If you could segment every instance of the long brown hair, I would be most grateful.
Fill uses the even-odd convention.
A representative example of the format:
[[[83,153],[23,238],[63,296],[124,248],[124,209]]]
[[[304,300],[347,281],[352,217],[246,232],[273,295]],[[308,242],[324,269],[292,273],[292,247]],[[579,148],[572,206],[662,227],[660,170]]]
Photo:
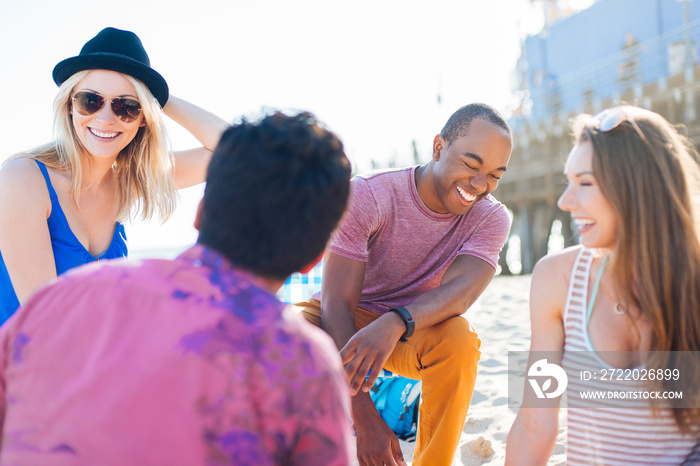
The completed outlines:
[[[618,235],[611,267],[611,275],[623,300],[639,309],[651,324],[651,356],[648,367],[665,369],[675,367],[674,353],[700,351],[700,171],[697,152],[692,144],[661,116],[648,110],[625,105],[621,110],[626,119],[611,131],[599,131],[599,120],[584,114],[573,123],[575,142],[589,141],[593,148],[593,173],[603,194],[615,211],[618,222]],[[696,353],[683,353],[684,359],[697,363],[681,371],[681,381],[666,380],[650,382],[651,388],[677,391],[683,388],[683,400],[673,406],[684,406],[673,411],[677,426],[685,431],[700,427],[700,373]]]

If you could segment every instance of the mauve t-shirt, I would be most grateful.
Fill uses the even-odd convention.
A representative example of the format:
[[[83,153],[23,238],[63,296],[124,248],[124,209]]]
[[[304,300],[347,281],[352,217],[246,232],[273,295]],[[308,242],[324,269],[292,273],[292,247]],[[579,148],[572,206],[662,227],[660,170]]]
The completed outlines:
[[[427,208],[418,195],[415,179],[416,166],[402,169],[374,172],[367,175],[354,177],[351,182],[351,196],[347,213],[329,243],[328,250],[341,256],[366,263],[365,279],[359,306],[380,315],[394,307],[408,305],[422,294],[438,286],[445,272],[458,254],[468,254],[479,258],[496,268],[500,251],[508,236],[510,222],[506,207],[489,195],[478,202],[464,215],[444,214],[436,213]]]

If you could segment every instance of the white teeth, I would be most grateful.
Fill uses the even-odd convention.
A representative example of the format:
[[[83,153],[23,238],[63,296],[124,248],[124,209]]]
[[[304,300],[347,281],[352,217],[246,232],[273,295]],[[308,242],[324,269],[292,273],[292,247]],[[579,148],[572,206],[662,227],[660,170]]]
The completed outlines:
[[[458,186],[457,189],[459,193],[464,200],[468,202],[472,202],[476,200],[477,196],[469,193],[462,188]]]
[[[591,219],[584,219],[577,218],[573,219],[575,224],[578,226],[585,226],[590,225],[595,223],[595,221]]]
[[[97,136],[103,138],[113,138],[115,137],[120,133],[116,132],[104,132],[91,128],[90,127],[90,131]]]

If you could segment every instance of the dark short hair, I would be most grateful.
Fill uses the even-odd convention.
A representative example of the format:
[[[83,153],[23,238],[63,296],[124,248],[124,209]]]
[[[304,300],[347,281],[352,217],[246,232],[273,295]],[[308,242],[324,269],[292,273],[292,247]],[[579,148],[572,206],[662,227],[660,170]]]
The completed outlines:
[[[488,105],[481,103],[472,103],[462,107],[452,114],[440,133],[443,138],[448,144],[461,137],[467,135],[472,121],[476,118],[484,119],[507,131],[509,135],[512,135],[511,129],[506,121],[496,109]]]
[[[304,112],[293,115],[276,112],[253,122],[246,120],[229,128],[222,136],[209,165],[198,242],[219,251],[234,264],[261,276],[283,279],[306,265],[322,253],[329,238],[345,210],[348,198],[351,167],[339,138],[325,127],[310,113]]]

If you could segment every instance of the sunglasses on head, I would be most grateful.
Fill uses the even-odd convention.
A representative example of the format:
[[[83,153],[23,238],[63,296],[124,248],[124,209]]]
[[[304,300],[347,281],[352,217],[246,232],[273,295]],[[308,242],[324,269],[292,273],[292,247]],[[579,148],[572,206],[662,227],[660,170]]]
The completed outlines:
[[[91,115],[97,112],[104,107],[105,103],[108,99],[96,93],[88,91],[82,91],[76,93],[72,98],[74,103],[74,107],[81,115]],[[113,112],[119,119],[125,123],[130,123],[138,119],[141,113],[141,104],[136,100],[128,98],[115,98],[110,100],[110,105]]]
[[[601,112],[594,117],[599,122],[598,131],[603,133],[611,131],[621,125],[623,122],[628,121],[634,128],[644,143],[648,145],[647,139],[631,115],[626,110],[624,107],[620,107],[612,109],[608,109]]]

